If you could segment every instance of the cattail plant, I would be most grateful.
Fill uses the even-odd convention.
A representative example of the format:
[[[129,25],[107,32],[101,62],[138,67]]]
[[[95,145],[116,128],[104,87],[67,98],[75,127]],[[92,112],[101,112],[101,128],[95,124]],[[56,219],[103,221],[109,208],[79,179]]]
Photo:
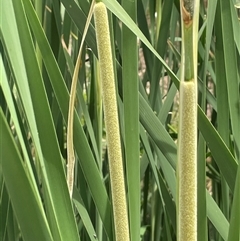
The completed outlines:
[[[114,75],[112,55],[107,11],[105,6],[102,2],[98,2],[95,4],[94,13],[96,34],[99,60],[100,66],[100,72],[102,84],[103,103],[104,109],[106,132],[107,141],[108,147],[110,176],[112,196],[113,209],[115,229],[116,241],[129,241],[129,230],[127,209],[126,200],[122,159],[121,146],[120,141],[119,126],[117,106],[116,96]]]
[[[178,151],[177,181],[178,187],[177,214],[177,235],[179,241],[184,241],[188,240],[195,241],[197,240],[197,53],[198,31],[199,0],[180,0],[181,15],[182,35],[182,50],[181,69],[180,92],[180,113],[179,128]]]

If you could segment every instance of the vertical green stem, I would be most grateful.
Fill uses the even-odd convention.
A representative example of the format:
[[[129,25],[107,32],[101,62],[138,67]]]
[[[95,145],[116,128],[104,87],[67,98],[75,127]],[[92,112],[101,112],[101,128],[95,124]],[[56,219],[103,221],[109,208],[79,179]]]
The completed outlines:
[[[184,27],[184,43],[183,41],[185,52],[185,59],[184,64],[185,62],[184,71],[184,79],[185,81],[189,81],[193,78],[194,74],[193,61],[193,49],[192,45],[193,37],[192,35],[193,31],[192,25],[188,26],[190,27]]]

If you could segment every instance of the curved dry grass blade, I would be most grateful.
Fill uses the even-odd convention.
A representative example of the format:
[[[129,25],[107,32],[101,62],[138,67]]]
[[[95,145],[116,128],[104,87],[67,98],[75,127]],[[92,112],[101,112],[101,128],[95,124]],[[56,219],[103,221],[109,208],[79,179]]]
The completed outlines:
[[[76,64],[73,75],[71,89],[70,93],[69,108],[68,116],[67,135],[67,155],[68,159],[67,170],[67,182],[69,190],[70,196],[71,198],[72,196],[73,188],[74,176],[74,172],[75,158],[73,140],[73,126],[74,112],[74,108],[76,92],[77,83],[79,70],[81,67],[81,60],[82,50],[85,39],[87,32],[91,19],[93,12],[95,1],[92,1],[91,7],[89,13],[81,42],[79,51]]]

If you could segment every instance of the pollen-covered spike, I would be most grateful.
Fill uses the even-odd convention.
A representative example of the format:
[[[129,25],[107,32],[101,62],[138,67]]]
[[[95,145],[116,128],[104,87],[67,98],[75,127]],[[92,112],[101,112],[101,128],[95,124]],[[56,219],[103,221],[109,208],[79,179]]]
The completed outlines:
[[[115,86],[114,73],[109,29],[107,11],[105,5],[101,2],[95,4],[94,12],[97,43],[102,85],[103,103],[104,110],[106,131],[108,150],[111,187],[113,207],[116,241],[129,241],[129,231],[125,189],[123,169],[121,148],[118,116]]]

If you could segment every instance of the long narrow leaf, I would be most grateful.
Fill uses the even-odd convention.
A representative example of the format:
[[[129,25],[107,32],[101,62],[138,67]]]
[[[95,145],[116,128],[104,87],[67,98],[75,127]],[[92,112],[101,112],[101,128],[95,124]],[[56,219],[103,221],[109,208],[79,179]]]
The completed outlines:
[[[100,175],[95,161],[82,127],[79,116],[75,113],[74,120],[74,141],[79,160],[84,173],[92,195],[101,217],[106,231],[111,240],[112,234],[110,204],[107,193]],[[34,13],[32,6],[29,2],[29,0],[24,0],[25,7],[28,11],[27,10],[28,17],[30,21],[31,27],[37,40],[43,59],[46,68],[58,102],[65,122],[67,122],[67,118],[69,97],[69,93],[66,87],[66,85],[57,64],[53,54],[41,27]]]
[[[75,221],[73,217],[73,211],[68,192],[59,148],[50,111],[49,104],[47,101],[46,94],[36,58],[35,56],[33,43],[32,41],[23,6],[21,1],[13,1],[13,3],[23,55],[25,66],[31,66],[31,68],[26,68],[34,111],[41,145],[45,161],[44,163],[47,176],[45,176],[44,184],[46,189],[45,193],[48,197],[48,210],[55,219],[51,219],[51,229],[54,230],[53,235],[55,238],[66,240],[64,239],[78,240],[78,235]],[[39,102],[40,98],[42,102]]]
[[[23,161],[20,155],[15,143],[9,127],[7,123],[4,115],[2,109],[0,109],[0,126],[1,130],[0,143],[0,163],[2,170],[8,193],[11,199],[11,202],[21,230],[24,240],[40,240],[38,241],[44,240],[49,241],[53,240],[43,209],[37,197],[23,165]]]

